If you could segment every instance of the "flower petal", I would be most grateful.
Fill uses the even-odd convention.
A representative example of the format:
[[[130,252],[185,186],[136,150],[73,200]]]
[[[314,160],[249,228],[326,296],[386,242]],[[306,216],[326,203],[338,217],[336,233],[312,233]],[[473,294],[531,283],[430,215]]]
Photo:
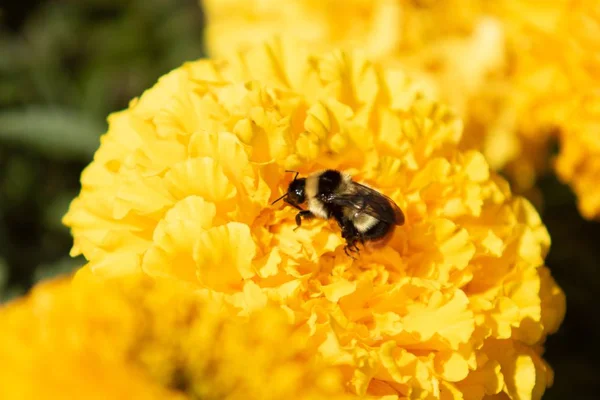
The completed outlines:
[[[203,285],[221,291],[226,291],[241,286],[242,280],[252,278],[255,273],[252,267],[252,262],[256,252],[256,246],[247,225],[232,222],[225,225],[210,229],[200,234],[194,249],[194,259],[197,265],[197,278]]]

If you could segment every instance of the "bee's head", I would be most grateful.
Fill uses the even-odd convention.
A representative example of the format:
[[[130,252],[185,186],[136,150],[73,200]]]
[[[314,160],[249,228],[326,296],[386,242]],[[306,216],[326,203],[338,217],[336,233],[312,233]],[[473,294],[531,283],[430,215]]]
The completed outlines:
[[[287,198],[289,202],[296,205],[300,205],[306,201],[305,190],[306,178],[301,178],[299,179],[295,179],[289,184],[287,192]]]
[[[304,178],[297,179],[298,172],[294,171],[285,171],[288,172],[296,172],[295,177],[289,185],[286,193],[282,196],[275,200],[272,204],[274,204],[280,200],[285,199],[286,202],[296,206],[300,205],[306,201],[305,190],[306,179]]]

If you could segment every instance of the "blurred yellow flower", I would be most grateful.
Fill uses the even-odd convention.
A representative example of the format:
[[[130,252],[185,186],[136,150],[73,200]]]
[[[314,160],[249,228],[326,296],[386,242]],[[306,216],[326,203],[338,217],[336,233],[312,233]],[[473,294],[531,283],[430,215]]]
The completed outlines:
[[[105,277],[143,274],[182,280],[235,315],[251,315],[271,304],[284,310],[290,322],[308,336],[305,345],[329,363],[340,367],[350,393],[397,398],[476,398],[503,393],[514,399],[539,398],[552,380],[552,372],[541,357],[545,337],[557,329],[564,315],[565,299],[543,262],[551,240],[530,202],[512,195],[507,183],[492,171],[480,152],[458,150],[463,125],[446,107],[421,95],[420,88],[396,68],[383,68],[357,54],[336,51],[318,56],[286,41],[252,47],[227,60],[190,62],[160,79],[157,85],[132,102],[130,108],[109,117],[109,129],[91,165],[82,173],[82,191],[64,219],[74,234],[73,255],[83,253],[90,262],[79,274]],[[371,252],[364,250],[356,261],[343,254],[344,243],[335,223],[313,219],[295,231],[294,208],[269,203],[281,195],[292,178],[286,168],[305,174],[325,167],[343,170],[392,197],[406,214],[406,224],[397,230],[386,247]]]
[[[427,91],[453,107],[466,123],[462,144],[462,148],[482,150],[494,169],[500,169],[523,154],[520,141],[515,132],[515,119],[507,105],[509,89],[505,82],[509,63],[506,52],[506,37],[501,21],[486,12],[486,3],[481,0],[320,0],[293,0],[282,3],[276,0],[202,0],[202,4],[207,15],[206,38],[209,54],[214,57],[229,56],[239,48],[244,49],[274,35],[299,39],[321,51],[333,48],[360,49],[371,58],[393,66],[399,65],[411,75],[427,84]],[[530,157],[523,157],[523,161],[529,163]]]
[[[245,48],[275,34],[299,39],[320,50],[333,48],[360,49],[370,56],[391,65],[401,65],[408,73],[427,82],[429,92],[453,107],[466,124],[461,148],[481,150],[493,170],[502,170],[510,177],[513,188],[522,193],[530,193],[538,175],[550,167],[550,146],[559,131],[573,131],[569,118],[571,97],[583,95],[590,86],[598,88],[600,72],[600,52],[598,38],[600,34],[600,2],[593,0],[520,1],[508,0],[348,0],[291,0],[284,3],[274,0],[202,0],[207,17],[206,34],[209,54],[220,57]]]
[[[591,219],[600,217],[600,157],[600,86],[595,91],[591,91],[587,95],[579,97],[574,103],[574,111],[568,116],[571,120],[568,127],[560,134],[561,151],[556,161],[556,169],[560,178],[571,185],[578,198],[578,203],[581,214],[587,218]]]
[[[521,134],[525,141],[547,141],[550,132],[558,135],[560,146],[556,171],[560,178],[571,185],[577,195],[581,214],[588,219],[600,217],[600,193],[595,188],[598,176],[600,157],[598,149],[600,118],[598,103],[600,88],[600,2],[592,0],[561,0],[542,4],[533,0],[517,2],[507,0],[494,3],[505,16],[506,25],[513,38],[512,46],[515,58],[513,75],[511,99],[520,117]],[[543,159],[548,157],[547,152],[542,152]]]
[[[468,37],[482,12],[482,0],[416,0],[412,1],[394,0],[322,0],[293,0],[282,3],[275,0],[201,0],[207,19],[206,33],[208,50],[211,54],[221,57],[238,47],[244,49],[269,39],[274,34],[281,34],[311,43],[318,51],[328,50],[332,44],[345,48],[358,47],[364,49],[370,58],[389,58],[392,52],[419,50],[425,45],[438,40],[449,42],[461,37]]]
[[[195,399],[343,399],[340,370],[320,364],[313,354],[306,351],[303,335],[288,325],[283,311],[270,308],[254,313],[248,321],[235,320],[213,304],[202,301],[181,283],[137,277],[103,282],[88,279],[75,285],[65,280],[42,284],[35,288],[30,296],[0,309],[0,358],[4,364],[0,371],[0,398],[5,399]]]

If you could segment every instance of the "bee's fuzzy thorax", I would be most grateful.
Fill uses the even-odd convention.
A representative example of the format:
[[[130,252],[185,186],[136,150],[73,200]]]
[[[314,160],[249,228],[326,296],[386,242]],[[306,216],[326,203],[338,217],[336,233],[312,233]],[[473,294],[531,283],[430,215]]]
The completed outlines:
[[[318,192],[318,186],[320,173],[316,173],[311,175],[306,178],[306,184],[305,189],[307,198],[310,199],[316,197],[316,196]]]

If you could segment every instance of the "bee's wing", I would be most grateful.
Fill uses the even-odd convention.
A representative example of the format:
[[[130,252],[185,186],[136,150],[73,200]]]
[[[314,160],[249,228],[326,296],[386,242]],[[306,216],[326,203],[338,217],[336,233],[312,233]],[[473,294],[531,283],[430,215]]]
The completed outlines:
[[[404,214],[392,199],[377,191],[361,184],[354,183],[352,193],[332,196],[328,202],[339,206],[354,208],[357,212],[361,212],[388,223],[398,225],[403,225],[405,220]]]

